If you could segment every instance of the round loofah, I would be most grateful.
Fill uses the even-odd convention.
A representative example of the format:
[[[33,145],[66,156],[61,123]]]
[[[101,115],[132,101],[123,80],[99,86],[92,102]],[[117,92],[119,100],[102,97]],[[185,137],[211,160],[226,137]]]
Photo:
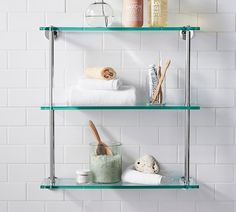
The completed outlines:
[[[134,164],[136,170],[144,173],[154,174],[158,174],[160,170],[160,169],[159,165],[157,161],[153,156],[149,155],[145,155],[143,156],[137,160],[136,159],[135,166]]]

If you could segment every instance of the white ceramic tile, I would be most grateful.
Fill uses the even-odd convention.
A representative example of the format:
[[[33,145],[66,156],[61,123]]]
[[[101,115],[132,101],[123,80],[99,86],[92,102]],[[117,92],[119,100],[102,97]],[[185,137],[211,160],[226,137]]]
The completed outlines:
[[[68,163],[88,163],[89,161],[89,150],[88,146],[66,146],[65,149],[65,162]]]
[[[83,203],[79,201],[71,201],[61,202],[55,201],[57,202],[48,202],[46,205],[46,211],[49,212],[56,212],[54,211],[61,212],[67,211],[74,212],[82,212],[83,210]]]
[[[67,27],[75,26],[79,26],[83,25],[83,13],[79,13],[75,12],[77,13],[48,13],[46,16],[46,24],[47,26],[51,25],[58,26],[69,26]],[[81,2],[82,1],[78,2],[81,3]]]
[[[21,71],[17,70],[19,71],[1,71],[0,74],[0,87],[4,88],[17,88],[26,87],[26,73],[25,71]]]
[[[93,121],[96,126],[101,124],[101,113],[96,111],[67,111],[65,114],[65,119],[66,125],[81,125],[88,126],[88,123],[90,119]]]
[[[158,209],[158,203],[155,201],[147,201],[149,202],[141,201],[123,201],[121,206],[122,212],[140,212],[144,211],[149,212],[157,211]]]
[[[156,50],[156,51],[160,50],[164,50],[166,51],[171,50],[175,51],[178,50],[178,35],[177,33],[161,32],[155,33],[157,32],[145,32],[141,34],[141,49],[144,50]]]
[[[0,197],[1,201],[8,200],[6,201],[17,200],[26,200],[26,188],[25,183],[0,183]],[[13,191],[15,192],[12,192]]]
[[[10,89],[8,95],[8,102],[10,106],[40,106],[44,104],[45,94],[43,90],[39,89]]]
[[[179,127],[163,127],[159,128],[159,143],[162,144],[183,144],[184,140],[184,129]]]
[[[218,49],[221,50],[227,50],[225,51],[230,50],[236,50],[235,46],[236,42],[236,33],[219,33],[218,36]]]
[[[19,32],[14,33],[10,32],[2,32],[0,36],[0,49],[6,50],[9,49],[14,49],[12,50],[21,49],[26,49],[26,33]]]
[[[200,52],[198,55],[198,64],[199,68],[208,68],[206,69],[214,68],[220,69],[228,68],[234,68],[235,64],[234,52]]]
[[[177,146],[175,145],[161,145],[151,146],[146,145],[145,147],[144,145],[140,147],[140,154],[141,156],[146,154],[153,155],[159,162],[160,163],[176,163],[177,161]]]
[[[28,144],[32,145],[37,144],[43,144],[45,143],[44,134],[44,128],[42,127],[13,127],[8,129],[8,140],[9,144]]]
[[[0,208],[1,212],[7,212],[7,202],[5,202],[1,201],[0,204]]]
[[[209,201],[214,200],[215,195],[215,191],[214,184],[202,184],[198,182],[200,185],[200,189],[184,190],[178,190],[177,193],[177,199],[183,201],[196,201],[194,200],[203,201]]]
[[[30,163],[36,164],[37,163],[49,163],[49,146],[47,145],[35,145],[31,146],[28,146],[27,149],[27,162]],[[62,147],[57,145],[55,151],[56,159],[56,163],[62,163],[63,161],[63,149]]]
[[[1,108],[0,111],[0,117],[1,115],[0,124],[1,126],[14,125],[25,125],[26,121],[25,114],[25,110],[21,108]]]
[[[33,211],[36,212],[45,212],[44,208],[45,210],[44,204],[43,202],[25,201],[13,201],[9,202],[8,208],[8,212],[16,212],[20,211],[29,212]]]
[[[216,125],[221,126],[232,126],[236,125],[236,110],[232,108],[218,108],[216,111]]]
[[[186,13],[212,13],[216,12],[216,0],[201,0],[197,1],[185,0],[180,0],[180,11]]]
[[[38,183],[28,183],[27,186],[27,200],[31,201],[34,200],[55,200],[60,201],[58,200],[63,200],[63,191],[59,190],[58,190],[40,189],[40,182],[36,182]]]
[[[95,189],[97,190],[66,190],[64,196],[65,194],[65,200],[75,201],[76,200],[87,200],[93,202],[93,200],[101,200],[101,190]]]
[[[0,2],[1,7],[0,11],[9,12],[26,12],[27,6],[27,1],[25,0],[10,0],[6,1],[2,0]]]
[[[200,14],[198,18],[198,23],[201,28],[201,30],[206,31],[211,31],[216,32],[223,31],[227,32],[228,31],[234,31],[235,29],[235,18],[233,14]]]
[[[216,190],[215,199],[218,201],[235,201],[236,199],[236,186],[235,184],[231,184],[230,183],[226,184],[216,184]]]
[[[11,182],[28,182],[41,181],[45,176],[45,170],[44,165],[35,164],[31,165],[33,164],[12,164],[8,166],[8,180]]]
[[[232,128],[222,127],[202,127],[197,129],[197,143],[200,144],[221,144],[225,145],[234,143],[233,136],[234,133]]]
[[[0,106],[7,106],[7,89],[0,89]]]
[[[38,31],[40,27],[45,25],[44,14],[42,13],[9,13],[8,18],[8,27],[9,31],[31,31]]]
[[[217,146],[216,151],[216,161],[217,163],[230,164],[235,164],[236,160],[236,145],[229,146],[225,146],[221,145],[223,146]]]
[[[234,168],[233,166],[225,165],[198,165],[197,168],[197,179],[203,182],[214,183],[233,183],[234,179]]]
[[[121,129],[121,139],[122,143],[127,144],[138,144],[157,144],[158,142],[158,132],[157,128],[151,127],[126,127]]]
[[[232,212],[234,211],[234,206],[233,202],[226,202],[228,203],[222,202],[215,202],[217,201],[213,202],[214,201],[210,202],[201,202],[197,203],[196,208],[197,208],[197,212],[205,212],[210,211],[219,212],[223,211]]]
[[[104,33],[104,42],[103,46],[105,50],[116,50],[123,49],[136,50],[140,49],[140,33],[134,32],[110,32],[108,33]]]
[[[36,68],[41,69],[45,68],[45,53],[42,51],[31,51],[27,50],[29,51],[10,51],[8,55],[8,60],[9,68],[14,69],[32,68]]]
[[[104,112],[103,113],[103,125],[106,126],[136,126],[138,122],[138,112],[136,111],[115,111],[117,112],[111,111],[106,111]]]
[[[1,127],[0,130],[0,144],[6,144],[7,142],[7,128]]]
[[[154,51],[128,51],[128,50],[123,52],[123,68],[127,68],[140,69],[140,68],[144,69],[148,69],[148,68],[150,64],[154,64],[159,60],[159,56],[158,52]]]
[[[199,89],[198,92],[198,102],[201,106],[212,107],[233,107],[234,105],[234,96],[235,94],[233,89]]]
[[[200,164],[211,164],[215,162],[215,147],[211,145],[191,145],[190,151],[191,157],[191,163]],[[184,148],[182,145],[179,149],[179,161],[182,163],[184,163]]]
[[[5,51],[0,51],[0,68],[3,69],[7,68],[8,59],[7,52]]]
[[[66,48],[68,49],[87,50],[95,50],[102,49],[103,47],[103,34],[98,32],[90,32],[76,33],[72,32],[70,33],[66,33]]]
[[[172,13],[168,14],[168,25],[173,26],[185,26],[189,25],[194,26],[198,26],[197,19],[197,14],[192,13],[186,14],[185,14]]]
[[[5,13],[0,13],[0,30],[2,31],[7,29],[7,14]]]
[[[142,111],[140,114],[140,125],[143,126],[177,126],[178,116],[177,112],[175,111]]]
[[[36,0],[28,0],[28,11],[33,12],[64,12],[65,10],[65,1],[63,0],[51,0],[49,1],[45,0],[41,0],[40,2]]]
[[[1,145],[0,148],[0,163],[25,163],[26,161],[26,151],[24,146],[10,145]]]
[[[228,72],[223,71],[219,71],[217,74],[217,87],[222,88],[236,88],[235,82],[236,72],[234,71],[226,71]]]
[[[112,207],[112,211],[116,212],[120,212],[120,202],[118,201],[93,201],[95,202],[90,201],[86,201],[84,204],[84,211],[87,212],[96,212],[97,210],[102,211],[109,211]]]
[[[218,3],[218,11],[221,12],[228,13],[235,12],[236,10],[236,2],[233,0],[219,0]]]
[[[168,201],[172,201],[176,200],[176,190],[158,190],[160,189],[152,190],[148,190],[142,189],[140,192],[140,197],[141,201],[160,201],[164,200]]]
[[[194,202],[189,202],[177,201],[179,202],[175,201],[170,202],[168,201],[163,202],[165,201],[161,202],[160,201],[159,211],[162,212],[174,212],[172,211],[179,212],[195,212],[195,207]]]
[[[85,54],[85,67],[96,67],[107,66],[111,67],[115,69],[119,69],[121,66],[121,52],[119,51],[86,51]]]
[[[4,182],[8,180],[7,179],[8,175],[7,177],[8,174],[7,171],[8,173],[7,169],[7,165],[3,164],[0,164],[0,171],[1,169],[0,176],[0,182]],[[0,207],[1,209],[1,205]]]
[[[109,201],[113,200],[114,201],[125,201],[123,200],[130,201],[139,200],[139,191],[135,190],[102,190],[102,200],[105,201],[109,200]]]

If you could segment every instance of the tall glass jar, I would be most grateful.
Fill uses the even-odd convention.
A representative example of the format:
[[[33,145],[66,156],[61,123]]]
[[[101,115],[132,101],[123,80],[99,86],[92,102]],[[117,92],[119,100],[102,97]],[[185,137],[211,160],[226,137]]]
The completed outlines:
[[[120,143],[107,143],[107,147],[111,150],[112,154],[108,155],[104,154],[98,154],[98,145],[94,143],[90,143],[90,169],[92,173],[93,182],[96,183],[116,183],[121,181],[122,166],[121,145]]]
[[[143,25],[143,0],[123,0],[123,8],[122,21],[122,25],[125,27],[142,27]]]
[[[152,27],[162,27],[167,26],[168,12],[168,0],[149,0],[149,26]]]

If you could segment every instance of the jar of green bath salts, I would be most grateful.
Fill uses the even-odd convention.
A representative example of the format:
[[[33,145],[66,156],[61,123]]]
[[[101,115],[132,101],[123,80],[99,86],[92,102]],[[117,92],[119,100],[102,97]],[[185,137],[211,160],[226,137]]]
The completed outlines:
[[[93,181],[95,183],[102,183],[106,184],[111,183],[116,183],[121,181],[122,166],[121,145],[120,143],[106,143],[106,151],[99,149],[97,144],[95,143],[91,143],[90,146],[90,169],[92,173]]]

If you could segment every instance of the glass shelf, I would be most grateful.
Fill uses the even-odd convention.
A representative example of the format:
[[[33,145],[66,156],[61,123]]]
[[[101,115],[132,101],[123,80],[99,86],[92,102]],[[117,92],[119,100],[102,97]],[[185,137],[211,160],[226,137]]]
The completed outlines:
[[[48,106],[43,106],[42,105],[41,110],[199,110],[200,108],[200,106],[190,105],[192,106],[176,105],[143,105],[125,106],[75,106],[57,105],[52,107]]]
[[[148,185],[136,184],[126,183],[106,184],[93,184],[95,183],[87,184],[77,184],[75,180],[76,179],[57,179],[55,184],[51,186],[48,179],[45,179],[40,186],[41,189],[197,189],[200,187],[199,186],[196,182],[192,181],[188,185],[183,182],[181,178],[171,178],[171,180],[166,181],[159,185]]]
[[[177,26],[171,27],[173,26],[169,26],[167,27],[143,27],[139,28],[131,27],[94,27],[52,27],[52,30],[59,31],[172,31],[189,30],[200,30],[200,27],[193,27],[189,26],[185,27],[181,26]],[[40,30],[44,30],[47,31],[51,28],[49,27],[40,27]]]

